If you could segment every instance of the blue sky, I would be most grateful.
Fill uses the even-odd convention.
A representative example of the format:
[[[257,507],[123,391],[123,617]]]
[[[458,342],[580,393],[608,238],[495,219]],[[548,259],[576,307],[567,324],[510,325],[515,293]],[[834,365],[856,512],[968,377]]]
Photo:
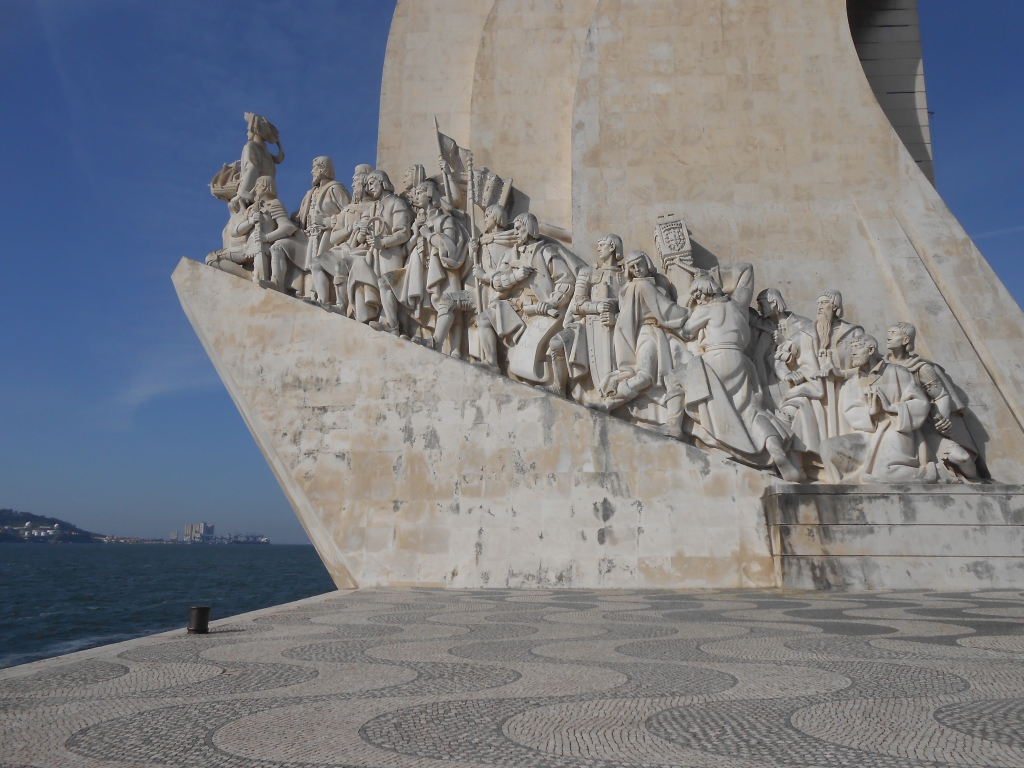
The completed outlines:
[[[221,164],[237,158],[245,137],[244,110],[265,114],[279,127],[288,157],[277,173],[281,196],[294,209],[308,185],[309,159],[327,153],[341,170],[375,159],[379,87],[393,0],[270,2],[78,0],[5,0],[0,39],[0,138],[8,178],[0,188],[3,278],[0,290],[0,506],[55,516],[104,533],[161,537],[191,521],[212,521],[222,531],[261,532],[280,542],[305,543],[305,535],[188,324],[174,294],[169,275],[182,255],[200,258],[218,246],[226,208],[210,196],[206,184]],[[1024,236],[1023,47],[1024,5],[1020,0],[919,0],[939,191],[1020,303],[1024,294],[1021,241]]]

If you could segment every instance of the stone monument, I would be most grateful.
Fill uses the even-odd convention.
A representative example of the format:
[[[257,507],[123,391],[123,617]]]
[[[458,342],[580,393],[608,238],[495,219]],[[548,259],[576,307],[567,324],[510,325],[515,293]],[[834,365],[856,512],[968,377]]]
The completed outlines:
[[[912,1],[895,10],[873,0],[648,0],[642,4],[611,0],[398,0],[385,63],[377,164],[356,167],[351,192],[336,178],[330,157],[313,159],[313,186],[291,217],[275,194],[274,167],[284,159],[277,130],[266,118],[246,113],[249,140],[240,159],[217,172],[210,191],[230,207],[222,247],[201,264],[184,259],[173,276],[183,307],[338,587],[379,585],[855,588],[1024,586],[1024,315],[934,190],[916,12]]]

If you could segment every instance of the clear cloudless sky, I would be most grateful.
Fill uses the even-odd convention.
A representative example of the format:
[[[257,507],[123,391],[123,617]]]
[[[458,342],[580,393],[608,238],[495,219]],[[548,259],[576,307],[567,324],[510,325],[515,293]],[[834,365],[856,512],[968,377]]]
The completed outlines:
[[[244,110],[265,114],[280,130],[288,159],[277,170],[281,198],[294,210],[308,186],[311,157],[330,154],[345,181],[356,163],[375,161],[381,71],[394,0],[219,1],[71,0],[4,0],[0,39],[0,138],[7,174],[0,192],[0,506],[60,517],[97,532],[158,538],[195,520],[216,523],[220,532],[262,532],[281,544],[306,542],[305,535],[179,307],[169,276],[182,255],[200,259],[219,246],[226,206],[211,197],[206,184],[222,163],[237,159],[245,139]],[[1020,304],[1024,293],[1021,240],[1024,236],[1024,90],[1023,1],[919,0],[938,189]]]

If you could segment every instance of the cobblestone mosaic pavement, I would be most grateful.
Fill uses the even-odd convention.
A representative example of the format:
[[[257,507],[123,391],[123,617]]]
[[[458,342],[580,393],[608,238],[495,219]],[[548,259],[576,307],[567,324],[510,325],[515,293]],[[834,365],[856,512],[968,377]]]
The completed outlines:
[[[921,766],[1024,766],[1024,592],[822,594],[763,592],[458,591],[397,589],[337,593],[221,622],[206,637],[173,633],[0,671],[0,766],[205,766],[229,768],[288,766],[603,768],[622,766],[915,768]]]

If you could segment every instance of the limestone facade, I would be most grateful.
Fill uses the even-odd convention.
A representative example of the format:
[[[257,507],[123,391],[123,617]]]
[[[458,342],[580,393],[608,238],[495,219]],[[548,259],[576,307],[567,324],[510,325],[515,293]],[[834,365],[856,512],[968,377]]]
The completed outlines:
[[[969,395],[991,474],[1006,482],[1024,482],[1024,315],[940,198],[880,106],[859,57],[844,0],[752,0],[712,2],[604,0],[571,4],[531,0],[482,0],[473,4],[400,0],[389,45],[402,55],[389,58],[383,86],[378,165],[400,169],[428,154],[430,115],[453,114],[451,135],[495,171],[523,186],[538,217],[558,224],[570,199],[572,244],[584,259],[594,260],[587,246],[604,233],[617,232],[629,246],[652,250],[652,222],[665,213],[683,214],[694,238],[694,263],[706,267],[749,260],[757,265],[759,286],[779,286],[792,306],[809,306],[825,283],[843,290],[848,313],[877,338],[897,319],[916,325],[922,354],[940,363]],[[916,9],[904,3],[907,18],[916,23]],[[533,193],[519,179],[530,179],[540,191]],[[531,36],[547,44],[523,48]]]

